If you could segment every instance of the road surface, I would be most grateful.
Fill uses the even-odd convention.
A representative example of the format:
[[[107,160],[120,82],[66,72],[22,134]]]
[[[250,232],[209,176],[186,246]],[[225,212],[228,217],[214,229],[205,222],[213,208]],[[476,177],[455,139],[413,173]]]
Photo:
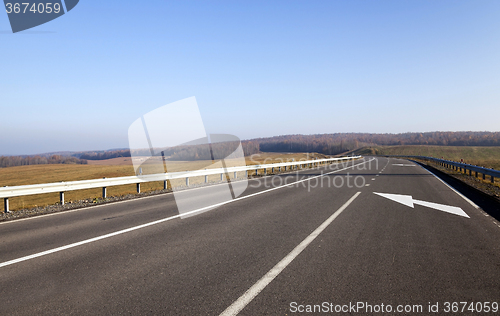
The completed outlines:
[[[346,165],[323,167],[282,175],[249,180],[249,187],[242,196],[211,211],[187,218],[178,218],[174,195],[167,194],[0,224],[0,315],[13,315],[290,315],[320,307],[334,314],[377,314],[372,309],[391,307],[392,311],[378,314],[429,314],[429,305],[439,308],[435,315],[445,315],[446,302],[480,302],[484,307],[500,301],[500,228],[497,222],[425,169],[407,160],[366,157]],[[457,215],[440,209],[437,204],[461,209],[466,216]],[[210,196],[212,187],[198,189],[200,199]],[[409,206],[398,200],[423,202]],[[285,180],[289,183],[302,182],[277,189]],[[364,308],[353,311],[353,305],[364,304]],[[464,309],[463,315],[478,314]]]

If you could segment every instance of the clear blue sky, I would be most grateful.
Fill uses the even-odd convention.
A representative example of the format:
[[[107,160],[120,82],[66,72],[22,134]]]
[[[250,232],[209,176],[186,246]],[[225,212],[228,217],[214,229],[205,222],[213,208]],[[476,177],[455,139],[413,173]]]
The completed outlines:
[[[12,34],[6,13],[0,14],[0,154],[31,154],[51,151],[108,149],[128,146],[127,131],[130,124],[140,116],[158,107],[187,97],[196,96],[208,133],[232,133],[243,139],[288,134],[307,134],[345,132],[406,132],[479,130],[500,131],[500,1],[172,1],[81,1],[71,12],[51,22],[24,32]]]

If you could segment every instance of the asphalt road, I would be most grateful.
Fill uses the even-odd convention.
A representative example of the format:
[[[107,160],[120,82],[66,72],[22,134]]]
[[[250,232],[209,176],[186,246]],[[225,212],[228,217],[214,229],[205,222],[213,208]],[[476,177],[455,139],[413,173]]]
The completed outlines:
[[[500,228],[498,223],[422,167],[404,160],[365,157],[363,161],[354,161],[355,167],[323,167],[292,174],[250,180],[248,189],[238,199],[196,216],[180,219],[173,195],[168,194],[0,224],[0,315],[236,315],[293,315],[318,305],[325,312],[327,305],[332,314],[429,315],[429,305],[437,306],[438,312],[432,315],[478,315],[466,309],[474,302],[474,308],[500,303]],[[408,195],[416,200],[461,208],[468,218],[418,204],[411,207],[373,193]],[[215,188],[194,189],[198,200],[210,199]],[[459,312],[446,313],[446,302],[458,304]],[[297,184],[276,189],[285,180],[289,183],[299,180]],[[463,313],[460,301],[468,303]],[[336,314],[335,307],[345,310]],[[396,310],[400,306],[404,309],[400,314]],[[383,306],[384,312],[374,313]]]

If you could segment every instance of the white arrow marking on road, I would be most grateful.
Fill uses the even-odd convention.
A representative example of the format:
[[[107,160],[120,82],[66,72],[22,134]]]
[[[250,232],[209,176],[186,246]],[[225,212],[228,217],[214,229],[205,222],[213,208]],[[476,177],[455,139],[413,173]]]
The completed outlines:
[[[413,164],[393,164],[393,166],[416,166]]]
[[[410,207],[413,208],[415,204],[431,208],[442,211],[461,216],[465,217],[470,218],[461,208],[452,206],[423,201],[413,199],[411,195],[401,195],[395,194],[379,193],[375,192],[373,193],[383,197],[397,202]]]

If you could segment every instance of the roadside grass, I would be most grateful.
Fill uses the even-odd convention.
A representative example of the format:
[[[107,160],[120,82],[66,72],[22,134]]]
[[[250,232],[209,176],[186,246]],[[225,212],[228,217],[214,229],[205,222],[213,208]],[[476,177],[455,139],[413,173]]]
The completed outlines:
[[[105,161],[100,164],[90,164],[86,165],[68,164],[35,165],[0,168],[0,187],[59,182],[64,181],[71,181],[128,176],[134,176],[134,171],[131,161],[126,162],[123,158]],[[270,163],[305,160],[329,157],[324,155],[315,153],[259,153],[245,158],[247,165]],[[9,198],[10,209],[14,211],[22,209],[51,205],[59,203],[59,193],[54,193]],[[86,190],[70,191],[65,193],[65,203],[83,200],[93,201],[102,197],[102,189],[90,189]],[[168,168],[170,172],[210,168],[212,161],[168,161]],[[128,185],[107,187],[107,197],[136,194],[136,185]],[[141,183],[141,192],[163,190],[164,182]],[[203,177],[190,178],[190,185],[197,185],[205,181]],[[185,185],[185,179],[172,180],[170,185],[175,187]],[[220,180],[220,175],[213,175],[208,178],[208,182],[216,182]],[[227,166],[236,166],[237,162],[229,161]],[[242,177],[245,173],[238,173],[237,177]],[[0,203],[0,211],[3,211],[3,203]]]
[[[359,149],[355,152],[356,154],[369,155],[407,156],[425,156],[455,161],[461,161],[462,158],[465,163],[484,167],[492,169],[500,170],[500,147],[487,147],[465,146],[442,146],[410,145],[403,145],[401,146],[379,146],[367,147]]]

